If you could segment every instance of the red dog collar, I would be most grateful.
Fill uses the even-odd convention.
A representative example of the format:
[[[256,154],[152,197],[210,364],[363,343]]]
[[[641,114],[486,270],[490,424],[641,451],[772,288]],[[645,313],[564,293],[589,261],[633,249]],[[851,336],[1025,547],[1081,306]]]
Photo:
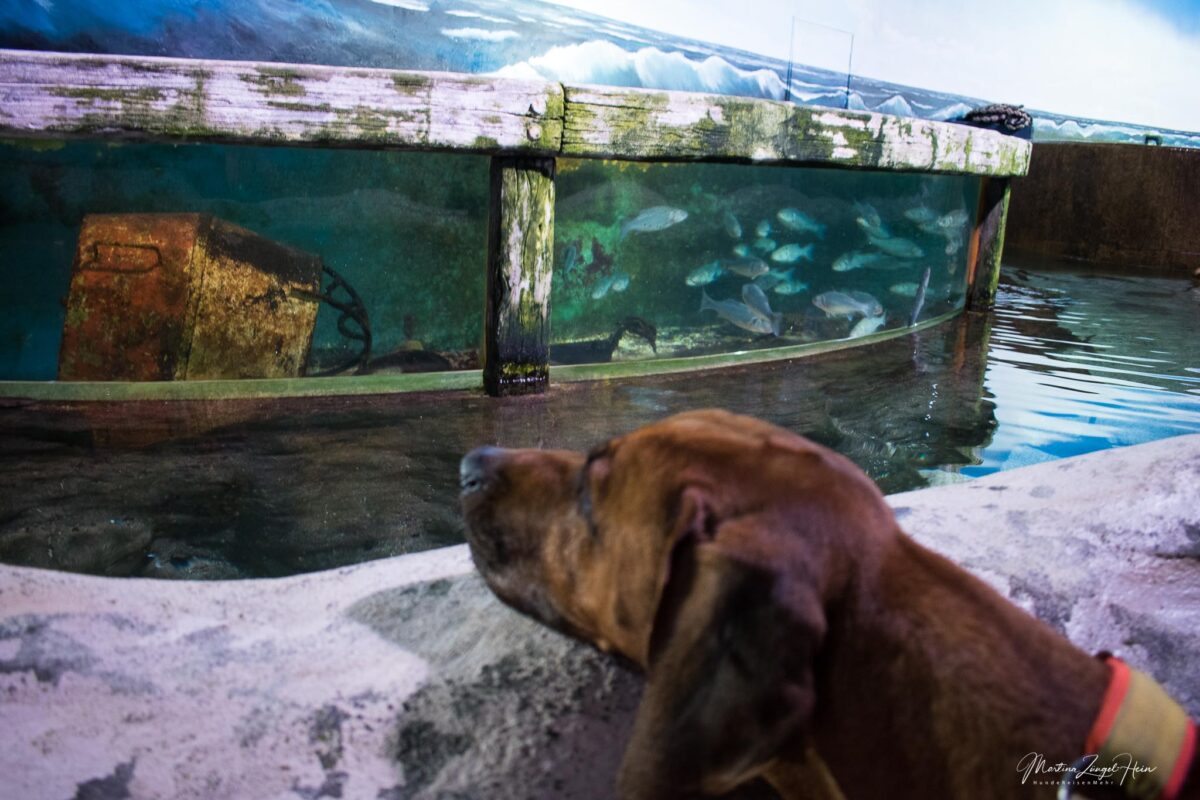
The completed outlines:
[[[1195,754],[1197,733],[1195,724],[1178,704],[1174,702],[1156,682],[1143,672],[1131,668],[1117,657],[1102,653],[1112,673],[1099,713],[1086,740],[1084,752],[1098,755],[1094,763],[1103,766],[1113,764],[1138,764],[1148,769],[1140,771],[1129,769],[1110,778],[1119,781],[1129,796],[1146,800],[1176,800]]]

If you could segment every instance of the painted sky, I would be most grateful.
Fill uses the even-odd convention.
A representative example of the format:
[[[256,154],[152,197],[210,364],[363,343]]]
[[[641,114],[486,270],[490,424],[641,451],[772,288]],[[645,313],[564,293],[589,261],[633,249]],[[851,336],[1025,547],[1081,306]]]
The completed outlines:
[[[556,0],[561,4],[658,30],[786,59],[791,45],[791,18],[807,21],[795,25],[795,60],[844,71],[853,34],[853,73],[930,89],[1016,103],[1057,113],[1200,132],[1200,0],[1007,0],[1003,4],[935,0],[755,0],[734,4],[720,0]]]

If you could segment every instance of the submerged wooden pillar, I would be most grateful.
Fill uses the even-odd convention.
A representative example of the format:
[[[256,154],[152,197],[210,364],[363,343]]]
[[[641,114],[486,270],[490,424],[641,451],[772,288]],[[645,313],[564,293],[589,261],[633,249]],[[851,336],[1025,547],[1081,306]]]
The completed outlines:
[[[548,384],[550,297],[553,262],[554,158],[494,157],[491,162],[488,255],[487,304],[483,372],[486,393],[495,396],[544,392]]]
[[[978,224],[972,242],[967,304],[968,310],[987,311],[993,308],[998,283],[1011,190],[1009,178],[984,178],[982,182]]]

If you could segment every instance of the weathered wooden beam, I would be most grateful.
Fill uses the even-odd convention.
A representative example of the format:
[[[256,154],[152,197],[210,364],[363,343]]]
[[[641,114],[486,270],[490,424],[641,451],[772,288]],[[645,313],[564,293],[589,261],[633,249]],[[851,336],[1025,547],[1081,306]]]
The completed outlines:
[[[799,106],[781,102],[716,95],[600,87],[582,87],[468,75],[338,67],[0,50],[0,136],[81,136],[195,139],[252,143],[312,143],[498,153],[558,154],[624,160],[694,160],[790,164],[1015,177],[1027,173],[1031,145],[1024,140],[966,126],[880,114]]]
[[[553,263],[554,181],[555,160],[547,158],[493,157],[491,167],[487,271],[487,303],[483,374],[485,390],[493,396],[544,392],[548,382],[551,283]]]
[[[967,309],[979,311],[990,311],[994,306],[999,277],[1011,191],[1010,180],[1006,178],[986,178],[982,181],[980,211],[977,229],[978,245],[971,248],[973,260],[969,268]]]
[[[881,114],[799,106],[789,103],[716,95],[603,87],[579,87],[566,85],[562,153],[569,156],[653,160],[696,160],[739,161],[1000,176],[1025,175],[1032,147],[1028,141],[969,126]]]
[[[562,120],[562,90],[558,84],[454,74],[300,65],[0,50],[0,136],[124,136],[157,139],[197,139],[251,143],[334,144],[491,152],[508,151],[555,152],[559,149]]]

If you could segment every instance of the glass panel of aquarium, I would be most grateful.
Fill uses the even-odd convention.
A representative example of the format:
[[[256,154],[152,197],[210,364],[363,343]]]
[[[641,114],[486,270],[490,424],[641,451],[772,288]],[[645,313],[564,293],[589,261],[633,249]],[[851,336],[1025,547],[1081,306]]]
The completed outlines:
[[[222,377],[266,377],[445,370],[476,367],[484,304],[488,169],[487,157],[341,149],[94,142],[0,142],[0,258],[6,276],[0,292],[0,380],[170,380]],[[371,351],[362,359],[364,324],[370,329]]]
[[[652,164],[559,160],[555,227],[556,259],[551,304],[551,363],[596,363],[617,360],[709,355],[861,337],[881,331],[903,329],[964,306],[968,242],[980,188],[979,178],[824,169],[701,164]]]
[[[825,106],[845,109],[849,104],[850,70],[852,66],[853,36],[850,32],[792,16],[790,23],[790,37],[785,99],[799,103]]]

